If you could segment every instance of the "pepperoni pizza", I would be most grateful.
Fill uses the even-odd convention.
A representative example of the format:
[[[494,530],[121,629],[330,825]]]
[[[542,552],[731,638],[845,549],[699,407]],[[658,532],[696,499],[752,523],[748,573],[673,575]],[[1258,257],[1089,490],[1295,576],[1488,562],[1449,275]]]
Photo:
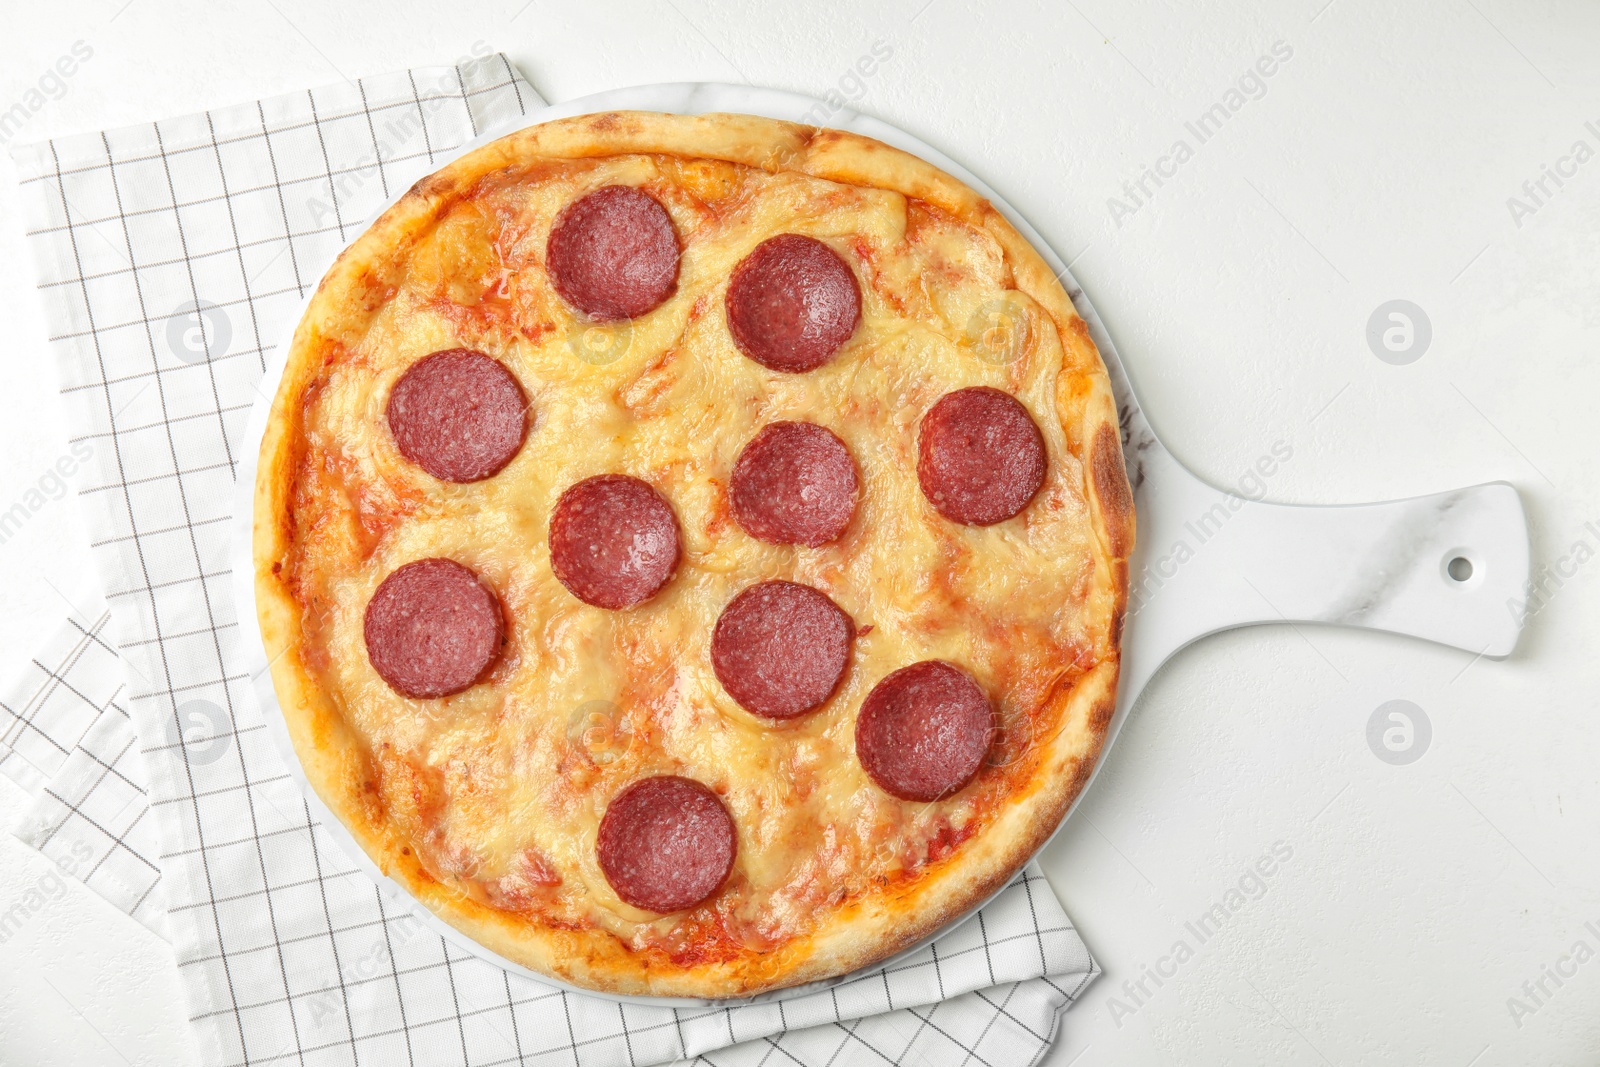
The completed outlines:
[[[1002,886],[1050,834],[1090,774],[1113,707],[1133,518],[1108,375],[1065,293],[1035,251],[979,196],[929,164],[861,136],[742,116],[609,113],[535,125],[473,151],[418,184],[344,252],[322,282],[294,336],[261,450],[254,531],[257,605],[283,715],[309,782],[375,862],[438,915],[505,958],[590,989],[706,998],[745,995],[845,973],[914,943]]]

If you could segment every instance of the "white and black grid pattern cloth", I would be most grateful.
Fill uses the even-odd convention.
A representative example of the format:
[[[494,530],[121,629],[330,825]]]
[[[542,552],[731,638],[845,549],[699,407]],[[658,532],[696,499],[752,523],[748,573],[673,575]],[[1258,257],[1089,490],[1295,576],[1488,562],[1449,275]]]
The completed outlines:
[[[110,619],[104,604],[99,604],[91,619],[74,612],[70,618],[41,644],[23,672],[0,697],[0,771],[28,791],[36,793],[59,772],[82,736],[108,712],[121,693],[121,669],[107,630]]]
[[[668,1009],[565,993],[505,971],[441,939],[363,874],[318,825],[269,739],[239,650],[228,560],[229,521],[246,417],[260,391],[268,352],[325,266],[382,203],[482,131],[513,123],[542,103],[498,54],[456,66],[365,80],[141,127],[44,143],[15,152],[74,444],[89,446],[80,493],[104,586],[118,655],[54,654],[41,660],[42,696],[8,707],[7,759],[34,733],[50,785],[24,835],[105,875],[97,888],[171,939],[206,1064],[330,1063],[642,1065],[691,1058],[710,1064],[1028,1064],[1048,1048],[1059,1013],[1099,971],[1042,877],[1032,866],[979,915],[918,954],[815,995],[732,1009]],[[96,621],[78,619],[85,648],[107,652]],[[79,699],[99,712],[83,730],[66,721]],[[135,771],[123,708],[131,715],[147,783]],[[61,735],[36,727],[61,709]]]
[[[123,702],[123,668],[108,638],[109,610],[96,595],[86,616],[74,611],[42,646],[0,702],[0,710],[10,718],[0,738],[0,770],[35,795],[34,803],[15,833],[52,860],[61,871],[76,878],[156,933],[165,936],[165,909],[159,886],[158,850],[133,728]],[[0,939],[10,933],[0,921]]]

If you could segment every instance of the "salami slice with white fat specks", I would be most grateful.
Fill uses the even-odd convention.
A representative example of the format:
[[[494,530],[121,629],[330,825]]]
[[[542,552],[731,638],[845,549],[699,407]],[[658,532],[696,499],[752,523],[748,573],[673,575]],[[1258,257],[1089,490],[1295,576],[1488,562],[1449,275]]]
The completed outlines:
[[[1011,395],[991,387],[974,387],[951,392],[934,404],[921,421],[917,475],[925,497],[942,516],[960,524],[982,526],[992,525],[1016,516],[1027,506],[1044,482],[1047,462],[1043,437],[1027,409]]]
[[[638,909],[665,914],[695,907],[716,893],[727,879],[737,853],[737,832],[732,818],[718,796],[698,781],[677,776],[660,776],[640,780],[627,787],[612,800],[599,826],[596,855],[605,878],[620,898]]]
[[[464,483],[487,479],[502,470],[521,449],[528,430],[528,400],[515,376],[497,360],[467,348],[437,351],[415,363],[403,373],[390,393],[385,415],[393,438],[402,455],[441,481]]]
[[[553,223],[546,246],[546,267],[555,289],[567,302],[594,321],[615,321],[640,317],[665,302],[676,290],[680,249],[677,235],[666,209],[650,195],[632,186],[611,185],[594,190],[564,208]]]
[[[771,370],[794,373],[813,370],[828,362],[854,333],[862,316],[859,284],[846,262],[830,247],[817,239],[793,233],[777,235],[759,244],[734,270],[725,299],[729,330],[737,346],[749,358]]]
[[[994,736],[994,712],[986,695],[970,675],[947,661],[928,660],[897,670],[880,681],[867,696],[858,715],[855,738],[858,760],[871,778],[886,791],[902,800],[928,802],[947,797],[967,785],[979,772]]]
[[[715,674],[731,697],[746,710],[769,719],[784,720],[804,715],[825,703],[839,685],[848,665],[854,634],[853,620],[826,595],[810,586],[787,581],[768,581],[749,587],[733,599],[720,616],[712,634],[711,657]]]
[[[614,610],[631,607],[650,598],[665,585],[675,571],[680,556],[680,536],[676,518],[669,503],[647,483],[627,475],[609,474],[587,478],[564,491],[554,508],[549,527],[551,561],[555,575],[572,594],[590,605]]]
[[[499,599],[472,570],[450,559],[430,558],[411,562],[388,574],[369,601],[364,618],[364,638],[371,666],[396,692],[421,700],[448,696],[471,687],[486,673],[504,642],[504,628]]]
[[[732,515],[740,527],[754,538],[772,543],[817,547],[837,539],[849,525],[857,506],[860,485],[854,460],[844,443],[830,430],[809,422],[775,422],[762,429],[744,448],[733,466],[729,490]]]

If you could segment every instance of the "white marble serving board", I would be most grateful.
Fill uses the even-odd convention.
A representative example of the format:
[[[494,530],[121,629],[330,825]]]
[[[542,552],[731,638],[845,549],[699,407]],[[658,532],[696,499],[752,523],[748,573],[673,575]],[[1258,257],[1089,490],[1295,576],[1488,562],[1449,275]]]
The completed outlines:
[[[1511,654],[1522,623],[1505,605],[1521,593],[1529,572],[1529,544],[1523,507],[1514,487],[1501,481],[1423,497],[1375,504],[1322,507],[1275,504],[1214,487],[1194,475],[1164,446],[1146,420],[1103,322],[1067,267],[1030,224],[978,177],[925,142],[881,120],[785,91],[715,83],[678,83],[624,88],[566,101],[531,114],[525,125],[607,110],[644,110],[683,114],[730,112],[825,125],[873,137],[934,163],[985,196],[1038,250],[1066,288],[1108,367],[1119,406],[1125,456],[1137,514],[1138,544],[1130,564],[1130,593],[1117,706],[1104,746],[1110,747],[1146,685],[1170,655],[1201,638],[1230,628],[1269,623],[1310,623],[1375,629],[1421,638],[1497,659]],[[269,730],[317,816],[350,857],[391,894],[408,900],[424,923],[460,948],[542,983],[576,989],[503,959],[434,916],[399,884],[383,875],[305,781],[277,705],[254,611],[241,611],[241,627]],[[254,443],[239,473],[234,525],[233,575],[239,604],[254,604],[250,535],[256,458],[272,395],[284,369],[292,328],[273,352],[245,440]],[[750,998],[761,1001],[802,996],[846,979],[842,977]],[[618,1001],[685,1006],[712,1003],[687,999],[607,996]],[[466,145],[454,159],[512,131],[503,128]],[[1467,560],[1471,576],[1451,577],[1451,564]],[[976,912],[976,906],[933,935],[941,936]],[[1061,825],[1093,787],[1093,776]],[[931,937],[901,954],[918,951]]]

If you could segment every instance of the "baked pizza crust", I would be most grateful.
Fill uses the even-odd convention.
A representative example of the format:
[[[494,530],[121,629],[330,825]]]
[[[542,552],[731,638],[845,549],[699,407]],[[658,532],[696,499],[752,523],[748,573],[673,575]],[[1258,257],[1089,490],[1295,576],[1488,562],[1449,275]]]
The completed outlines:
[[[995,893],[1045,843],[1089,778],[1114,708],[1129,558],[1136,524],[1110,381],[1082,319],[1042,258],[990,204],[960,182],[916,157],[859,135],[742,115],[615,112],[564,119],[528,128],[477,149],[419,182],[344,252],[323,279],[293,340],[262,443],[254,512],[255,585],[261,630],[287,729],[311,785],[375,863],[441,918],[505,959],[587,988],[614,993],[708,998],[740,997],[844,974],[884,959],[917,942]],[[431,875],[379,800],[364,746],[302,658],[302,607],[279,574],[295,543],[290,494],[302,449],[303,398],[319,373],[315,335],[350,300],[377,299],[373,267],[433,225],[450,204],[486,175],[538,159],[567,160],[638,153],[732,162],[776,174],[790,171],[842,184],[890,190],[927,203],[988,234],[1002,248],[1015,285],[1050,315],[1060,339],[1064,359],[1056,390],[1056,409],[1068,448],[1080,462],[1096,546],[1092,629],[1099,633],[1098,663],[1048,700],[1059,731],[1041,741],[1041,770],[1028,793],[1012,796],[979,833],[913,880],[844,904],[803,943],[766,954],[663,970],[649,968],[604,930],[566,930],[537,926],[464,895]]]

